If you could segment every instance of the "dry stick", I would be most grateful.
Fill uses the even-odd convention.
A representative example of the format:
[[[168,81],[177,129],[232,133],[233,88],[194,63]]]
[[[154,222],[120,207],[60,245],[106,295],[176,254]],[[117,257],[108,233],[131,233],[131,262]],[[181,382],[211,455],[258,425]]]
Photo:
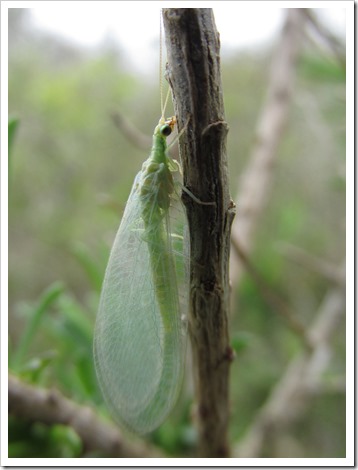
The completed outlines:
[[[283,432],[299,418],[309,405],[313,396],[325,390],[323,384],[323,374],[328,368],[332,352],[330,345],[332,338],[344,316],[345,302],[345,290],[343,285],[333,288],[327,293],[321,305],[313,324],[307,333],[312,347],[311,351],[305,351],[291,361],[283,375],[272,391],[269,397],[261,409],[257,414],[247,433],[235,448],[235,457],[246,458],[256,458],[261,457],[265,443],[279,433]]]
[[[293,89],[293,84],[296,71],[296,64],[300,47],[302,29],[305,18],[301,9],[288,9],[286,18],[281,37],[272,66],[266,102],[262,110],[256,132],[255,144],[251,156],[249,165],[238,183],[239,190],[236,199],[238,210],[232,229],[232,237],[248,256],[251,252],[255,233],[262,213],[268,200],[273,178],[273,166],[277,156],[277,150],[284,131],[284,126],[288,120],[288,115]],[[237,286],[244,271],[244,267],[237,257],[232,256],[230,266],[230,277],[233,286]]]
[[[229,196],[226,150],[226,137],[228,129],[224,115],[219,56],[219,39],[211,9],[162,9],[168,57],[168,77],[172,90],[175,110],[180,130],[187,124],[186,130],[179,141],[185,186],[201,201],[214,202],[214,206],[199,204],[183,193],[183,200],[187,210],[190,229],[191,259],[190,277],[191,281],[189,326],[192,346],[197,407],[196,417],[199,436],[199,455],[203,457],[229,457],[227,434],[229,414],[228,385],[230,361],[233,355],[229,345],[228,328],[229,295],[228,266],[230,243],[230,229],[234,214],[234,208]]]
[[[121,434],[116,426],[103,420],[89,407],[80,405],[66,398],[59,391],[52,389],[48,390],[30,385],[9,374],[9,413],[32,422],[41,422],[48,425],[61,424],[71,426],[81,439],[84,447],[83,453],[98,452],[107,457],[136,458],[155,457],[164,457],[159,451],[142,443],[133,443],[126,440]]]

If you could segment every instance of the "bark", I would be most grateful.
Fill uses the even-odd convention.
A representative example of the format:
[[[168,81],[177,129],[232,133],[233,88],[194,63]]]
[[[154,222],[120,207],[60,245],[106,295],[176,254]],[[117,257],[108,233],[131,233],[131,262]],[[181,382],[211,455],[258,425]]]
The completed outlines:
[[[229,414],[228,397],[229,366],[233,356],[229,345],[228,328],[229,294],[228,269],[231,224],[234,216],[234,206],[229,195],[226,150],[226,138],[228,127],[225,121],[220,72],[219,41],[212,10],[204,9],[163,9],[163,16],[168,57],[167,77],[171,86],[175,110],[179,129],[185,129],[179,141],[180,154],[183,168],[184,185],[197,199],[213,204],[202,204],[183,191],[183,201],[186,206],[190,230],[191,261],[190,276],[191,280],[189,325],[192,347],[197,406],[196,418],[199,435],[199,455],[203,457],[229,457],[227,434]]]

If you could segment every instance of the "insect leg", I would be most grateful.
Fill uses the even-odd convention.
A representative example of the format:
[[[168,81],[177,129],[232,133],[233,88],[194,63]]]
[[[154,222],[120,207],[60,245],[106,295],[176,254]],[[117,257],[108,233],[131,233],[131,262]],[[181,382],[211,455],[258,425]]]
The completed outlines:
[[[210,205],[215,206],[216,204],[216,202],[204,202],[197,198],[189,189],[184,186],[182,186],[182,190],[192,198],[197,204],[204,205]]]

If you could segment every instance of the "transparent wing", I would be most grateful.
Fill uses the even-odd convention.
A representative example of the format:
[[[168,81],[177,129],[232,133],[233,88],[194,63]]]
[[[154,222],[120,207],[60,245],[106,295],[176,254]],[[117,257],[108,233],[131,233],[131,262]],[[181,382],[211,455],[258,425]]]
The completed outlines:
[[[154,429],[164,420],[176,401],[182,380],[185,350],[188,279],[186,248],[187,240],[182,236],[187,232],[186,218],[182,204],[175,200],[162,222],[166,235],[165,242],[153,247],[153,242],[146,238],[136,186],[139,175],[137,175],[111,253],[104,280],[95,330],[94,349],[96,370],[103,395],[115,418],[128,429],[140,434],[147,433]],[[160,272],[162,263],[168,259],[173,259],[170,270],[165,270],[166,280],[160,287],[153,277],[153,265],[156,273]]]

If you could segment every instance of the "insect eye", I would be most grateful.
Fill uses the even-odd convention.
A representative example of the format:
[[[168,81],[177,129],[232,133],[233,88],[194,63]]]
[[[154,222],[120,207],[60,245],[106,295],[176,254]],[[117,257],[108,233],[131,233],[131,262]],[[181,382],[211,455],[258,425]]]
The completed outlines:
[[[172,130],[170,126],[171,125],[165,124],[160,128],[160,131],[162,135],[167,137],[168,136],[171,134]]]

